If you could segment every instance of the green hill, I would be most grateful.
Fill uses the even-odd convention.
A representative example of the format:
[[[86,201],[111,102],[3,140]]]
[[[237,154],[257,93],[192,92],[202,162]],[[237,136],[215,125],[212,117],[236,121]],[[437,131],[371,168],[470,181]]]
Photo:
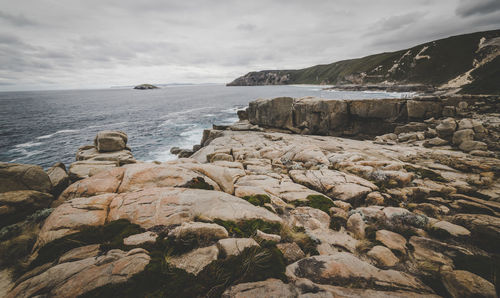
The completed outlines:
[[[267,70],[256,72],[251,72],[234,80],[228,86],[272,85],[291,84],[314,84],[367,86],[372,85],[382,86],[407,85],[423,85],[427,88],[450,89],[460,89],[464,92],[473,93],[500,94],[500,34],[500,30],[493,30],[449,37],[419,45],[411,48],[394,52],[376,54],[361,58],[347,60],[295,70]]]

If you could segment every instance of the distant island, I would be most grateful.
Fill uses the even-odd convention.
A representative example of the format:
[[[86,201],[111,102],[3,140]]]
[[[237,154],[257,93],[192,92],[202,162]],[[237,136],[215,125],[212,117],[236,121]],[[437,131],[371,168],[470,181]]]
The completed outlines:
[[[138,85],[134,87],[134,89],[143,90],[155,89],[159,89],[160,88],[156,86],[151,84],[140,84],[142,85]]]
[[[415,91],[422,92],[484,94],[500,94],[500,89],[498,82],[500,75],[500,30],[489,31],[455,36],[426,43],[407,49],[394,52],[376,54],[362,58],[346,60],[323,65],[318,65],[303,69],[289,70],[266,70],[255,72],[251,72],[232,81],[228,86],[272,85],[301,84],[312,84],[333,85],[336,90],[358,90]]]

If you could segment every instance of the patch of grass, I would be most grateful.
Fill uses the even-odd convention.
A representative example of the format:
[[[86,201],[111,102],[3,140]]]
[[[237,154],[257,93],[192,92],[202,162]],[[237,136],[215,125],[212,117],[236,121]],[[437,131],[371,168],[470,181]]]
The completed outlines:
[[[295,242],[302,250],[306,255],[319,255],[317,248],[318,243],[309,237],[305,232],[304,228],[295,227],[291,228],[285,225],[283,225],[280,232],[280,235],[283,242]]]
[[[137,274],[124,283],[107,285],[93,290],[80,297],[220,297],[225,289],[234,284],[249,282],[261,281],[270,278],[276,278],[286,281],[285,270],[285,262],[281,252],[275,248],[250,247],[243,250],[239,256],[230,256],[225,259],[214,261],[208,265],[196,276],[170,266],[161,251],[155,251],[151,253],[152,259],[143,272]]]
[[[228,232],[230,237],[235,237],[248,238],[252,236],[256,233],[257,229],[265,233],[275,234],[279,234],[281,227],[280,223],[271,223],[264,221],[260,219],[246,220],[237,222],[231,221],[226,221],[219,219],[215,219],[214,223],[224,227]]]
[[[263,207],[266,203],[270,203],[271,201],[269,196],[267,195],[262,194],[258,194],[256,195],[248,196],[244,196],[243,199],[256,206],[258,206]]]
[[[115,248],[124,248],[123,239],[132,235],[144,232],[145,230],[138,225],[130,223],[128,220],[122,219],[113,221],[102,226],[94,227],[88,227],[77,233],[60,238],[48,243],[39,250],[37,258],[30,264],[30,269],[40,265],[57,260],[61,255],[70,250],[75,248],[92,244],[101,244],[101,250],[106,251]]]
[[[296,201],[290,202],[296,207],[306,206],[321,210],[328,214],[329,214],[329,209],[334,206],[333,201],[329,198],[322,195],[310,195],[306,197],[307,201]]]

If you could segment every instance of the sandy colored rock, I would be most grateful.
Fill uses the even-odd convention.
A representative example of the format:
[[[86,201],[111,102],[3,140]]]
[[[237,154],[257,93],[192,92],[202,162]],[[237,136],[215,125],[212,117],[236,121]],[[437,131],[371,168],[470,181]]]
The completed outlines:
[[[474,140],[474,131],[471,129],[464,129],[456,131],[453,135],[453,139],[452,140],[453,144],[458,146],[459,145],[465,141],[470,141]]]
[[[155,243],[158,236],[156,233],[150,231],[146,231],[146,232],[138,234],[132,235],[123,239],[123,244],[126,245],[132,246],[134,245],[151,244]]]
[[[380,230],[376,232],[376,240],[379,241],[389,248],[389,249],[398,251],[404,255],[406,252],[407,247],[406,246],[407,241],[404,237],[396,233],[386,230]]]
[[[367,255],[375,261],[379,266],[386,267],[391,267],[395,265],[399,262],[399,259],[393,254],[391,250],[384,246],[377,245],[372,248],[367,254]]]
[[[493,298],[497,297],[495,287],[493,284],[479,276],[467,271],[459,270],[452,271],[442,272],[442,280],[445,287],[451,297],[456,298],[461,298],[484,297]]]
[[[294,242],[290,243],[278,243],[276,246],[282,253],[285,259],[290,263],[294,262],[305,257],[304,253],[298,245]]]
[[[274,298],[283,297],[297,297],[297,294],[292,285],[283,283],[281,280],[275,279],[267,279],[269,280],[255,282],[245,283],[238,284],[231,287],[225,291],[222,295],[223,298],[239,298],[262,297],[270,297]]]
[[[97,133],[97,134],[94,140],[94,144],[99,152],[110,152],[119,151],[125,149],[128,138],[124,132],[120,131],[101,131]]]
[[[362,216],[358,213],[354,213],[348,218],[346,227],[349,232],[353,234],[356,239],[364,239],[365,235],[365,223],[363,220]]]
[[[290,217],[288,221],[291,226],[300,227],[313,230],[316,229],[328,229],[330,222],[330,216],[326,213],[318,209],[310,207],[298,207],[290,212]]]
[[[443,232],[450,235],[454,237],[466,237],[471,235],[470,231],[463,227],[458,225],[456,225],[446,221],[440,221],[432,225],[432,228],[438,231]]]
[[[45,295],[57,297],[75,297],[102,286],[114,283],[118,283],[126,281],[135,274],[143,271],[146,266],[149,262],[150,258],[146,251],[142,249],[137,249],[132,251],[126,252],[119,250],[109,250],[106,255],[96,257],[91,257],[76,261],[58,264],[43,272],[22,282],[10,291],[7,297],[11,298],[16,297],[29,297],[35,295]]]
[[[405,273],[393,270],[381,270],[373,266],[366,262],[360,260],[350,253],[341,252],[334,255],[328,255],[314,256],[303,259],[287,266],[286,270],[286,274],[289,279],[293,281],[302,278],[306,278],[318,284],[331,284],[335,283],[338,286],[344,286],[356,288],[365,288],[389,290],[402,290],[420,293],[432,293],[432,290],[426,286],[419,280]]]
[[[325,194],[332,198],[348,201],[361,198],[372,191],[378,189],[378,187],[372,183],[360,177],[338,171],[330,170],[310,170],[306,171],[294,170],[290,172],[290,177],[296,182]]]
[[[178,256],[170,257],[167,262],[177,268],[183,269],[189,273],[196,275],[206,266],[212,262],[216,260],[219,253],[219,249],[214,245],[207,247],[199,248],[185,254]]]
[[[63,163],[57,163],[47,170],[47,173],[51,182],[52,186],[52,194],[56,195],[57,196],[69,186],[70,182],[69,176]]]
[[[277,242],[278,244],[281,240],[281,236],[275,234],[271,234],[265,233],[257,229],[255,237],[258,239],[266,241]]]
[[[54,198],[51,194],[41,192],[32,190],[19,190],[17,191],[11,191],[0,193],[0,226],[8,225],[18,221],[22,221],[28,215],[32,214],[37,210],[49,207]]]
[[[92,244],[94,245],[89,245],[76,248],[69,251],[65,253],[60,257],[59,258],[58,263],[61,263],[72,262],[89,258],[97,256],[100,252],[100,244]]]
[[[94,161],[111,161],[116,162],[120,165],[128,164],[136,162],[131,151],[127,149],[123,149],[118,151],[108,152],[99,152],[96,147],[92,146],[85,146],[79,148],[76,154],[76,161],[83,161],[87,160]]]
[[[225,228],[216,224],[211,223],[197,222],[184,222],[179,226],[170,231],[168,235],[172,237],[181,238],[185,238],[186,236],[190,236],[194,235],[201,239],[210,240],[216,240],[228,237],[228,233]]]
[[[24,190],[33,190],[46,193],[50,193],[52,186],[49,176],[43,170],[40,166],[0,162],[0,193],[9,191]]]
[[[115,161],[101,161],[90,160],[86,161],[78,161],[71,164],[68,170],[68,173],[71,180],[74,181],[87,178],[97,174],[115,167],[119,166],[119,163]]]
[[[244,249],[250,247],[259,246],[259,245],[254,239],[250,238],[225,238],[227,239],[222,239],[217,242],[217,246],[219,250],[220,250],[227,256],[235,255],[239,255]]]

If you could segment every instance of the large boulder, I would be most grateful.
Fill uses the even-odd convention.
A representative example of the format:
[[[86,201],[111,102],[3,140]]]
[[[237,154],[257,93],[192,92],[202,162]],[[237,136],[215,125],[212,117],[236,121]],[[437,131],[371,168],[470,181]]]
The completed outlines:
[[[442,110],[442,103],[435,101],[427,101],[411,100],[406,101],[407,107],[408,118],[413,119],[427,119],[433,117],[440,117]]]
[[[103,255],[97,255],[98,251],[95,251],[96,254],[86,258],[80,259],[72,259],[71,261],[60,263],[42,272],[38,272],[15,286],[7,295],[8,298],[21,297],[43,296],[58,297],[76,297],[99,287],[111,284],[115,284],[125,282],[134,275],[144,270],[150,259],[146,250],[138,248],[127,252],[115,249],[109,251]]]
[[[71,164],[68,171],[70,179],[74,181],[87,178],[97,174],[103,171],[105,171],[115,167],[119,166],[119,163],[115,161],[104,161],[88,160],[86,161],[78,161]]]
[[[442,120],[439,125],[436,126],[436,131],[439,137],[443,138],[444,139],[448,139],[452,137],[457,127],[457,125],[455,119],[451,118],[447,118],[443,120]]]
[[[111,152],[123,150],[126,148],[126,144],[128,139],[127,135],[121,131],[101,131],[97,133],[97,134],[94,140],[94,144],[99,152]]]
[[[396,290],[408,291],[425,294],[433,292],[418,279],[405,273],[393,270],[381,270],[359,259],[350,253],[341,252],[333,255],[312,256],[298,261],[286,267],[286,275],[292,282],[301,278],[308,279],[315,283],[328,285],[333,284],[340,286],[356,288],[368,288],[382,290]]]
[[[47,170],[47,173],[51,182],[52,186],[52,193],[56,196],[57,196],[69,186],[70,182],[69,176],[63,163],[57,163]]]
[[[290,97],[279,97],[281,98],[270,99],[260,99],[249,103],[248,113],[249,121],[253,124],[264,126],[280,128],[286,129],[292,127],[292,120],[294,99]]]
[[[91,160],[94,161],[109,161],[118,162],[118,164],[122,165],[136,162],[131,152],[128,148],[122,150],[110,152],[99,152],[95,146],[84,146],[79,148],[76,154],[76,160],[79,161]]]
[[[32,190],[19,190],[17,191],[11,191],[0,193],[0,227],[2,227],[23,220],[28,215],[32,214],[37,210],[49,207],[53,199],[53,195]]]
[[[213,261],[218,259],[219,250],[215,244],[211,246],[194,249],[193,251],[183,254],[179,256],[173,256],[168,259],[168,263],[173,266],[184,270],[195,275],[197,275],[205,267]]]
[[[446,271],[442,273],[442,280],[445,287],[451,297],[456,298],[497,298],[495,287],[493,284],[477,275],[467,271],[459,270],[455,270],[453,271]]]
[[[45,171],[40,166],[25,164],[20,164],[0,162],[0,193],[3,192],[21,190],[33,190],[46,193],[50,193],[52,186],[51,180]]]
[[[335,131],[342,131],[344,126],[348,123],[349,118],[348,109],[348,105],[345,101],[339,100],[330,100],[307,97],[305,98],[297,99],[294,104],[293,123],[301,130],[307,129],[310,134],[330,135]]]

